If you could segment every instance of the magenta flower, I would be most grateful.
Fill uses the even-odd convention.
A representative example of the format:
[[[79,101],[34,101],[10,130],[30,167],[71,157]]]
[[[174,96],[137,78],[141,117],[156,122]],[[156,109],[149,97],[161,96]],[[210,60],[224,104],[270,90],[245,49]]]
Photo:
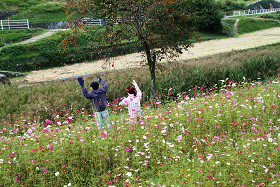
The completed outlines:
[[[211,176],[207,175],[205,176],[207,176],[209,180],[215,180],[215,178]]]
[[[47,169],[43,169],[43,172],[47,173],[49,171]]]
[[[186,181],[185,180],[184,184],[188,184],[190,182]]]

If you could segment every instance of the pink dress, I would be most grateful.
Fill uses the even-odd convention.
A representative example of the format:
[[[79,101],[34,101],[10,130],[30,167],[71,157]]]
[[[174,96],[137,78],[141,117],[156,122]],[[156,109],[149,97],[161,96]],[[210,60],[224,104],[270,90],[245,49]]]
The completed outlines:
[[[127,98],[123,99],[121,103],[119,104],[122,106],[128,105],[126,106],[128,106],[129,116],[131,118],[136,118],[140,116],[141,115],[140,102],[140,101],[142,97],[142,93],[138,86],[135,87],[135,88],[137,92],[137,94],[135,97],[134,94],[129,94],[129,96]]]

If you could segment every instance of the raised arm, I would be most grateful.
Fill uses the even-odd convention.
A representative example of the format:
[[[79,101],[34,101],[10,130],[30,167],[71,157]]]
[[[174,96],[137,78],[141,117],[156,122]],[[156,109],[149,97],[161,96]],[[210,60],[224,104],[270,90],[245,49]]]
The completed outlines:
[[[139,87],[138,86],[138,85],[134,79],[132,83],[133,84],[137,92],[137,98],[138,96],[141,100],[142,96],[142,93]]]
[[[84,86],[84,81],[82,77],[80,77],[77,79],[81,87],[82,92],[85,98],[87,99],[91,99],[90,95],[89,94]]]
[[[119,105],[123,106],[127,105],[128,102],[126,97],[125,99],[122,100],[119,104]]]
[[[108,89],[108,85],[107,84],[103,79],[98,76],[97,77],[98,81],[102,84],[104,90],[107,94]]]

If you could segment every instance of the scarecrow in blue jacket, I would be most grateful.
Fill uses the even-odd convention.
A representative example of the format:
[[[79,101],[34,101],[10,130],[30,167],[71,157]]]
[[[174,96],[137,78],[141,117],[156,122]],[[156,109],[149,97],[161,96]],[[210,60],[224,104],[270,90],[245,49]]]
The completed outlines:
[[[103,123],[110,131],[110,120],[108,111],[106,108],[106,94],[108,90],[108,86],[106,82],[98,76],[97,76],[98,82],[90,82],[92,83],[90,85],[92,89],[92,91],[88,92],[84,86],[84,81],[82,77],[80,77],[77,79],[81,87],[82,92],[84,96],[86,99],[90,99],[92,106],[95,118],[96,123],[98,128],[98,130],[104,129]],[[99,88],[99,83],[97,83],[99,82],[101,83],[103,88]]]

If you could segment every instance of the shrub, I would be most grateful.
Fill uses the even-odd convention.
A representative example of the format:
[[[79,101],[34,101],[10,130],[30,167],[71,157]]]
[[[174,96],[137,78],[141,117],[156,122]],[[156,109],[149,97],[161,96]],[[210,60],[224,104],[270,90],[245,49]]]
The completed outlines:
[[[6,46],[1,48],[0,52],[0,56],[12,57],[16,57],[20,55],[23,55],[26,51],[25,45],[17,44],[16,45],[12,45]]]
[[[263,18],[272,19],[280,20],[280,11],[279,11],[275,13],[265,14],[264,14],[259,17]]]
[[[197,23],[199,30],[211,32],[220,32],[222,29],[221,19],[223,18],[223,14],[224,13],[220,12],[219,4],[215,1],[211,0],[194,0],[190,1],[191,6],[194,10],[195,11],[197,16],[198,16]]]

